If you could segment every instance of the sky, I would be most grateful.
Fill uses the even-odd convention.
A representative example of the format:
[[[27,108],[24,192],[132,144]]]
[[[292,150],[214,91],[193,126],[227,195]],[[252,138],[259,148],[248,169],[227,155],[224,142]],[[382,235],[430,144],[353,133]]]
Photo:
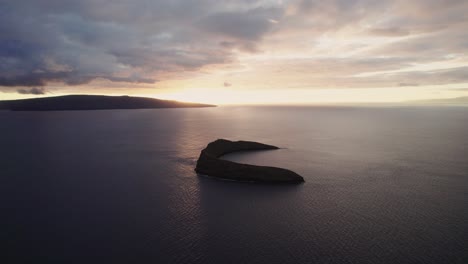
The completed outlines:
[[[278,0],[89,0],[0,0],[0,99],[12,99],[73,94],[131,95],[220,104],[294,104],[352,102],[393,102],[468,96],[468,0],[333,0],[329,1],[301,0],[282,1]]]

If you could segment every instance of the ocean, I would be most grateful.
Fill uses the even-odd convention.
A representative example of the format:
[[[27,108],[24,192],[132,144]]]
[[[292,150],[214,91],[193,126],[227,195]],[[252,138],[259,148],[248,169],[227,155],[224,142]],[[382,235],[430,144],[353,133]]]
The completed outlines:
[[[6,263],[337,263],[468,263],[468,107],[451,107],[277,106],[228,106],[212,108],[35,112],[0,111],[0,179],[2,256]],[[229,154],[224,159],[245,163],[283,167],[295,171],[306,179],[304,184],[279,186],[230,182],[197,176],[194,169],[200,151],[210,142],[219,138],[256,141],[279,146],[279,150]]]

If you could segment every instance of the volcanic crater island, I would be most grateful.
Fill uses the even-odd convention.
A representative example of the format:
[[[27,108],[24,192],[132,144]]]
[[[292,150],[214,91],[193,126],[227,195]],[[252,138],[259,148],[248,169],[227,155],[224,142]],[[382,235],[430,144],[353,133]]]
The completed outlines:
[[[208,176],[225,180],[229,180],[242,182],[265,183],[275,183],[279,184],[296,183],[304,183],[304,178],[296,173],[287,169],[267,166],[260,166],[247,164],[243,164],[221,159],[222,156],[229,153],[244,151],[274,150],[280,148],[275,146],[249,141],[232,141],[224,139],[218,139],[208,144],[206,148],[201,151],[195,170],[198,174]]]

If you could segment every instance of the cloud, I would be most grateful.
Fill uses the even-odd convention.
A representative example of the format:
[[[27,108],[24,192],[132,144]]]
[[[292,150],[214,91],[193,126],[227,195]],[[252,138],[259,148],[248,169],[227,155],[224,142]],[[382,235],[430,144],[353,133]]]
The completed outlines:
[[[254,41],[259,39],[269,31],[270,31],[273,26],[271,22],[272,18],[270,17],[278,17],[281,11],[278,9],[273,9],[257,8],[243,12],[223,12],[217,13],[204,17],[200,22],[200,26],[207,31],[212,33],[226,36],[230,38],[249,41]]]
[[[245,1],[229,1],[222,3],[207,0],[197,1],[170,0],[144,1],[136,1],[124,0],[117,2],[109,0],[98,1],[70,1],[39,0],[24,2],[0,2],[0,86],[41,86],[56,82],[72,85],[84,84],[96,79],[106,79],[115,82],[142,83],[153,83],[162,77],[175,73],[197,70],[206,66],[230,63],[233,59],[234,49],[254,51],[257,44],[272,26],[268,19],[273,19],[281,13],[281,9],[273,4]],[[232,45],[220,45],[223,41]]]
[[[34,88],[26,89],[19,89],[16,91],[20,94],[28,94],[37,95],[41,95],[46,93],[45,89],[40,87],[32,87]]]
[[[434,1],[418,0],[411,1],[339,0],[328,1],[310,0],[228,0],[224,1],[206,0],[132,0],[90,0],[74,1],[37,0],[33,1],[0,1],[0,91],[15,91],[15,87],[45,87],[59,83],[65,86],[83,85],[98,79],[128,87],[210,74],[221,68],[226,69],[235,64],[245,66],[245,70],[231,73],[227,70],[221,74],[243,79],[228,78],[235,83],[263,83],[284,88],[293,87],[386,87],[458,83],[468,81],[466,69],[468,42],[467,23],[468,2],[461,0]],[[413,66],[439,64],[436,68],[409,70]],[[217,79],[214,85],[218,86],[223,79]]]
[[[464,87],[466,88],[451,88],[448,90],[457,91],[468,92],[468,87]]]
[[[409,30],[397,27],[392,27],[388,28],[373,28],[369,29],[369,33],[373,35],[381,36],[394,37],[398,37],[405,36],[410,34]]]
[[[419,86],[419,84],[417,83],[409,83],[401,82],[403,83],[398,83],[398,86],[402,87],[411,86]]]
[[[7,86],[42,86],[46,85],[49,81],[60,81],[66,84],[71,85],[78,85],[87,83],[95,79],[104,79],[109,80],[114,82],[149,83],[154,83],[157,81],[153,79],[147,79],[133,76],[123,77],[102,75],[88,74],[80,74],[73,71],[65,71],[63,72],[43,72],[35,73],[35,72],[8,78],[0,78],[0,85]]]
[[[412,60],[404,57],[396,58],[377,58],[359,59],[353,58],[299,59],[278,59],[267,63],[263,62],[251,63],[250,66],[256,70],[250,72],[246,79],[268,79],[261,85],[255,85],[256,89],[270,89],[285,84],[290,88],[311,89],[342,88],[374,88],[403,87],[418,86],[422,88],[428,85],[442,85],[462,83],[468,83],[468,67],[463,66],[446,69],[438,69],[428,70],[411,68]],[[241,80],[232,75],[230,77],[232,81],[240,82]],[[421,62],[426,61],[423,58]],[[242,85],[241,89],[246,85]]]

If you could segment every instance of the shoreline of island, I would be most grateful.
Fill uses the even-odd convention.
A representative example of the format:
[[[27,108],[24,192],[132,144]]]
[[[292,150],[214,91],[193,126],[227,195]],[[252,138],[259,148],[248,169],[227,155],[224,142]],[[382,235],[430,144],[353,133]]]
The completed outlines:
[[[226,154],[235,152],[244,151],[273,150],[278,149],[278,147],[251,141],[231,141],[224,139],[219,139],[208,144],[206,148],[201,151],[195,170],[197,174],[214,178],[225,180],[248,183],[290,184],[293,183],[303,183],[305,178],[290,170],[282,168],[267,166],[262,166],[239,163],[221,159],[219,158]]]
[[[24,99],[0,101],[0,110],[21,111],[73,111],[96,110],[112,110],[125,109],[129,110],[136,109],[151,109],[174,108],[189,108],[212,107],[216,107],[216,105],[196,103],[182,102],[170,100],[164,100],[153,98],[143,97],[121,96],[91,95],[66,95],[64,96],[59,96],[47,97]]]

